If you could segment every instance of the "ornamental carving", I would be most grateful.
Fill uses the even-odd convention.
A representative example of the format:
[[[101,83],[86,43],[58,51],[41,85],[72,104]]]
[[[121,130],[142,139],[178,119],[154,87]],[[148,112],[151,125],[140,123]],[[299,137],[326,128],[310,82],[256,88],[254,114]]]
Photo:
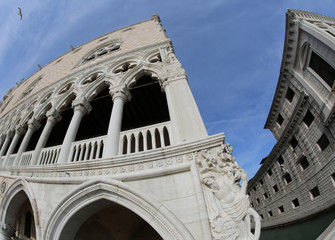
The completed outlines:
[[[196,152],[196,159],[200,174],[202,185],[204,189],[207,208],[209,216],[213,240],[230,240],[259,239],[260,229],[260,218],[256,211],[250,207],[249,199],[246,190],[248,179],[246,172],[239,166],[232,155],[233,147],[228,143],[222,145],[219,149],[204,150],[200,152]],[[255,229],[254,234],[251,230],[251,217],[254,217]]]

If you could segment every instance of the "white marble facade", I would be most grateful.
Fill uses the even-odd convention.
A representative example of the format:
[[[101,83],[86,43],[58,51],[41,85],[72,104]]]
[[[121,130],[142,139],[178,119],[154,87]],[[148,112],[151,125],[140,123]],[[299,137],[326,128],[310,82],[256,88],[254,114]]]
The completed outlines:
[[[0,218],[1,224],[0,239],[8,239],[15,236],[24,239],[85,239],[86,229],[98,237],[113,239],[179,239],[258,239],[260,231],[259,218],[256,212],[251,208],[246,191],[247,175],[238,165],[232,155],[232,147],[225,143],[224,134],[208,136],[201,117],[187,82],[186,74],[176,56],[157,15],[148,20],[110,33],[75,48],[42,68],[15,88],[10,90],[1,104],[0,127],[0,164],[1,198]],[[168,119],[135,127],[123,128],[124,112],[127,104],[135,100],[140,101],[134,87],[146,87],[157,84],[159,91],[154,94],[164,96],[167,105]],[[103,102],[104,114],[97,114],[95,121],[88,122],[97,126],[102,119],[105,123],[106,133],[100,136],[75,140],[79,135],[88,136],[89,127],[82,129],[85,119],[97,110],[96,97],[104,91],[111,100],[109,105]],[[47,145],[59,131],[57,126],[63,126],[64,134],[61,144]],[[134,111],[150,104],[133,105]],[[251,230],[251,218],[256,222],[255,229]],[[129,217],[127,223],[121,226],[124,216]],[[146,97],[156,97],[150,92],[145,92]],[[143,79],[150,82],[136,86]],[[34,140],[33,150],[28,150]],[[143,36],[143,29],[149,34]],[[111,112],[105,114],[110,106]]]

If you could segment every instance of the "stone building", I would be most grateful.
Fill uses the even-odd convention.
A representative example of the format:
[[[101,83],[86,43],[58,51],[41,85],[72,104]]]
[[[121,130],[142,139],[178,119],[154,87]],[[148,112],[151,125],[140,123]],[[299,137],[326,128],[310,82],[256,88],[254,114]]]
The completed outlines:
[[[263,230],[295,223],[303,222],[307,219],[319,219],[316,223],[302,230],[311,238],[293,238],[297,239],[314,239],[312,234],[319,234],[334,220],[335,188],[335,123],[334,119],[335,109],[335,19],[330,17],[303,11],[288,10],[286,17],[286,29],[283,56],[278,83],[272,105],[265,125],[273,134],[277,142],[268,156],[261,161],[262,165],[256,174],[249,182],[248,191],[251,203],[261,216]],[[320,215],[328,217],[324,221],[324,225],[320,226],[321,222]]]
[[[71,50],[51,62],[10,90],[0,105],[0,178],[1,186],[0,201],[0,239],[9,239],[14,236],[23,239],[53,240],[109,239],[139,240],[144,239],[196,239],[200,240],[217,239],[259,239],[260,223],[258,214],[249,206],[249,200],[246,194],[247,175],[238,165],[232,155],[232,147],[226,142],[223,134],[208,136],[187,81],[185,72],[175,55],[171,42],[162,26],[158,15],[154,15],[151,19],[111,32],[75,48],[71,45]],[[251,230],[251,223],[255,225],[255,230]]]

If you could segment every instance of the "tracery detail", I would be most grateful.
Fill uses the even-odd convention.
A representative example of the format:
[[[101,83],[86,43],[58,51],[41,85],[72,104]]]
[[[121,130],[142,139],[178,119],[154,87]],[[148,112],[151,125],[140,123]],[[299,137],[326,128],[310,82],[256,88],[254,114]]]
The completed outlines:
[[[203,150],[196,154],[197,163],[200,171],[201,180],[204,190],[210,221],[213,239],[218,240],[223,240],[227,239],[231,240],[254,239],[258,239],[260,234],[260,218],[256,211],[250,207],[249,200],[246,190],[248,179],[246,172],[239,166],[232,155],[233,149],[229,142],[221,146],[215,154],[215,149],[207,150]],[[255,225],[255,233],[251,232],[251,215],[254,219]]]

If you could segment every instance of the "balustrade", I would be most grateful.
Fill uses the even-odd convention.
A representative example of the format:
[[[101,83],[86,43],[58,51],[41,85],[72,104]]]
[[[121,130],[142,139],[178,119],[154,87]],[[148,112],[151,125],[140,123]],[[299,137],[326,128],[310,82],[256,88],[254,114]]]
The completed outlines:
[[[58,146],[51,147],[42,149],[42,151],[39,160],[38,164],[40,165],[44,165],[53,164],[57,163],[58,158],[61,148],[62,145],[58,145]]]
[[[32,157],[34,151],[31,151],[23,153],[20,159],[19,165],[22,166],[26,166],[30,165],[30,164]]]
[[[170,138],[171,127],[170,122],[165,122],[145,127],[130,130],[121,132],[120,137],[120,145],[119,154],[127,154],[145,151],[149,150],[163,147],[171,145]]]
[[[104,148],[105,136],[101,137],[96,138],[73,143],[71,148],[70,157],[70,162],[76,162],[81,161],[92,160],[102,158],[103,148]]]
[[[171,125],[169,121],[144,127],[121,132],[120,135],[119,154],[130,154],[159,148],[171,145],[170,139]],[[103,158],[103,153],[107,136],[104,136],[80,141],[72,143],[69,156],[66,162],[76,162],[100,159]],[[43,148],[40,154],[37,164],[40,165],[46,165],[57,164],[62,145],[52,146],[54,147]],[[28,152],[24,152],[20,158],[19,166],[30,166],[34,151],[30,151]],[[8,159],[6,166],[13,166],[14,161],[18,154],[11,154]],[[0,159],[0,167],[5,160],[6,156],[2,156]]]

